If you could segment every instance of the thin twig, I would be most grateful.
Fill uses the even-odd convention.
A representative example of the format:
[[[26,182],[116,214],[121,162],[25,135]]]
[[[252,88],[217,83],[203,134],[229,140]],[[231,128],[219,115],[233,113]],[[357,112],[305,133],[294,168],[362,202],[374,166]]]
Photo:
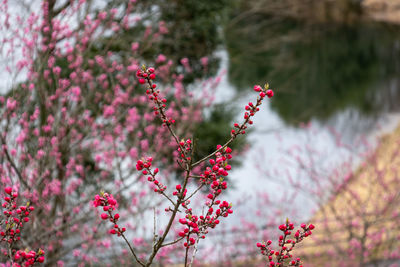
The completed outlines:
[[[24,180],[22,175],[14,162],[11,158],[8,152],[8,151],[5,139],[1,134],[0,136],[1,140],[4,146],[3,145],[3,150],[7,158],[7,159],[12,167],[15,171],[16,172],[19,179],[29,191],[30,188],[25,180]]]
[[[130,244],[123,233],[121,233],[121,235],[129,247],[129,248],[135,259],[141,266],[146,266],[137,256]]]
[[[187,169],[183,187],[179,196],[178,195],[178,200],[175,206],[169,221],[165,230],[163,234],[160,238],[157,243],[153,248],[153,252],[152,253],[149,257],[147,264],[145,266],[147,267],[151,265],[159,249],[162,247],[163,243],[171,228],[179,208],[179,207],[183,201],[184,196],[183,195],[184,191],[187,186],[190,175],[190,170],[188,170]]]
[[[198,244],[200,239],[198,238],[196,241],[196,242],[194,246],[194,250],[193,252],[191,261],[188,267],[192,267],[192,265],[194,262],[195,256],[198,250]]]
[[[179,239],[172,241],[168,243],[163,244],[161,247],[163,247],[175,244],[182,240],[184,237],[180,237]]]
[[[162,191],[161,194],[169,200],[172,204],[173,205],[175,206],[176,204],[171,198]]]
[[[155,245],[157,237],[156,232],[156,211],[154,206],[153,209],[154,214],[153,219],[153,246]]]
[[[191,246],[187,245],[185,253],[185,256],[184,267],[187,267],[188,255],[188,254],[190,247]],[[187,237],[187,244],[189,244],[189,234]]]
[[[189,200],[189,199],[195,195],[204,185],[204,183],[202,183],[191,195],[184,200],[185,201]]]

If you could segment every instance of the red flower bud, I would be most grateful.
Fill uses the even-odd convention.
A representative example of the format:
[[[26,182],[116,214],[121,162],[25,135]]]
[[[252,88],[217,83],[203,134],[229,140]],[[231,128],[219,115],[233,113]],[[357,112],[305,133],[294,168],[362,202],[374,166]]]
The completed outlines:
[[[5,193],[6,193],[10,195],[12,194],[12,188],[11,187],[7,187],[4,189]]]

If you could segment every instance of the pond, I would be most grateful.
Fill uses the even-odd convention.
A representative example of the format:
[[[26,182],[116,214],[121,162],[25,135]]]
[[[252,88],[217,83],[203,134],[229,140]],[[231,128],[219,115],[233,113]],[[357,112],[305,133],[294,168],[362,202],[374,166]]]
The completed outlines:
[[[249,20],[247,25],[237,24],[227,27],[226,34],[226,41],[229,58],[229,80],[238,91],[250,87],[254,82],[261,83],[268,79],[276,90],[277,96],[272,102],[272,110],[276,111],[286,124],[294,126],[315,119],[326,122],[336,114],[350,108],[357,110],[364,118],[377,116],[379,113],[397,111],[400,98],[399,90],[400,50],[400,27],[374,23],[367,23],[351,25],[307,24],[292,20],[277,21],[265,19],[267,21],[255,23]]]
[[[289,19],[263,18],[255,16],[242,21],[228,24],[225,31],[226,47],[221,53],[222,69],[227,69],[227,74],[217,94],[220,98],[230,96],[234,99],[241,99],[236,102],[240,108],[254,98],[251,88],[255,84],[264,84],[267,80],[275,90],[275,96],[262,107],[262,111],[256,115],[254,131],[249,137],[251,148],[245,157],[243,166],[231,175],[236,189],[230,195],[238,201],[246,195],[253,195],[252,206],[260,195],[265,194],[275,200],[281,199],[282,194],[294,193],[289,189],[282,189],[285,180],[289,176],[296,180],[305,178],[304,174],[299,175],[298,165],[289,163],[296,157],[310,157],[301,153],[315,151],[319,156],[314,156],[322,162],[314,164],[324,165],[325,170],[332,171],[342,165],[351,155],[341,144],[354,148],[351,153],[365,148],[359,148],[361,139],[365,137],[373,144],[373,139],[384,132],[389,132],[397,126],[399,120],[400,82],[400,27],[381,23],[359,22],[349,25],[316,24]],[[316,207],[306,195],[297,202],[297,211],[301,213],[303,218],[310,214],[311,208],[303,207]],[[295,148],[302,150],[295,155],[290,153]],[[306,151],[299,148],[307,147]]]

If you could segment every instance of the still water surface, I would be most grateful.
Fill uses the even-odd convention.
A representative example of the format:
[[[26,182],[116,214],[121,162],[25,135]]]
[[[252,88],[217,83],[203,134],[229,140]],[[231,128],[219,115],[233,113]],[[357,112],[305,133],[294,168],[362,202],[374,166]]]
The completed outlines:
[[[221,69],[227,69],[227,74],[224,78],[217,92],[217,100],[232,98],[240,108],[254,99],[251,88],[256,83],[263,84],[267,80],[276,91],[273,100],[264,102],[261,112],[256,115],[253,133],[248,137],[252,149],[244,156],[244,165],[230,174],[236,189],[229,194],[238,202],[249,194],[253,198],[247,206],[253,205],[258,197],[257,192],[267,193],[272,199],[279,199],[282,194],[289,194],[291,189],[284,190],[279,184],[288,171],[296,179],[296,170],[293,166],[284,164],[288,161],[288,151],[294,147],[310,147],[321,154],[333,169],[348,159],[349,154],[337,146],[337,139],[358,151],[359,140],[365,137],[373,144],[374,138],[385,132],[389,132],[395,128],[399,122],[400,84],[400,27],[370,23],[337,26],[327,25],[314,25],[288,20],[277,23],[267,18],[264,22],[237,24],[226,29],[226,49],[220,52],[222,61]],[[303,217],[310,213],[312,204],[306,195],[297,200],[298,210],[307,210]],[[290,214],[282,214],[282,217],[290,217]],[[311,125],[311,127],[300,127],[303,125]]]

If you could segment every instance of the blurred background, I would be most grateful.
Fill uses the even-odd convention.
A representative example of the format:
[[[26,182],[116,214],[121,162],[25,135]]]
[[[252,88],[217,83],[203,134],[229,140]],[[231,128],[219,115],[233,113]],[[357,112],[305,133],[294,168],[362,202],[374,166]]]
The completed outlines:
[[[222,143],[228,138],[233,122],[241,121],[244,106],[255,97],[252,88],[255,84],[269,83],[276,96],[263,104],[261,112],[257,114],[250,134],[239,140],[233,147],[240,152],[229,178],[233,186],[228,193],[236,212],[226,223],[225,230],[215,230],[199,252],[196,266],[264,266],[254,243],[276,238],[277,226],[289,218],[297,223],[311,222],[317,227],[312,237],[299,246],[298,253],[307,266],[400,266],[400,165],[398,153],[400,153],[400,35],[400,0],[141,0],[136,0],[133,15],[141,16],[134,27],[118,31],[118,35],[101,35],[91,52],[96,53],[105,49],[126,58],[132,55],[132,45],[142,38],[136,52],[144,62],[158,64],[161,56],[171,59],[171,73],[182,76],[184,87],[196,94],[211,77],[219,82],[215,88],[213,104],[204,110],[204,120],[195,127],[194,136],[203,143],[198,146],[198,157],[213,150],[215,144]],[[113,8],[124,10],[128,1],[122,0],[88,1],[93,14]],[[15,12],[36,10],[40,4],[19,0],[9,3],[15,5]],[[150,28],[158,28],[160,33],[156,42],[142,35]]]
[[[243,266],[256,265],[255,259],[249,261],[249,256],[258,254],[245,243],[257,236],[266,240],[274,236],[273,227],[288,218],[293,218],[296,222],[309,221],[318,226],[312,241],[306,240],[299,252],[304,258],[305,266],[399,266],[400,248],[400,231],[395,222],[399,221],[400,201],[399,166],[396,159],[399,150],[400,52],[400,1],[360,0],[248,0],[244,1],[178,2],[183,6],[211,6],[220,2],[220,10],[213,9],[212,14],[218,11],[221,20],[212,24],[217,27],[215,33],[208,29],[203,44],[211,48],[214,41],[221,39],[217,46],[209,50],[215,58],[216,70],[212,75],[223,73],[222,82],[217,90],[216,101],[233,107],[237,120],[242,116],[236,107],[243,107],[251,98],[253,85],[269,82],[275,92],[274,98],[264,106],[262,111],[255,120],[253,131],[246,139],[249,148],[242,155],[242,165],[230,178],[236,188],[229,193],[239,206],[239,216],[231,222],[234,234],[224,232],[214,238],[214,243],[222,243],[219,252],[228,260],[218,266]],[[193,24],[204,11],[194,11],[190,17]],[[234,240],[241,240],[242,244],[231,245],[230,235],[234,235]],[[184,47],[192,47],[191,43],[182,42]],[[187,32],[195,35],[195,28]]]

